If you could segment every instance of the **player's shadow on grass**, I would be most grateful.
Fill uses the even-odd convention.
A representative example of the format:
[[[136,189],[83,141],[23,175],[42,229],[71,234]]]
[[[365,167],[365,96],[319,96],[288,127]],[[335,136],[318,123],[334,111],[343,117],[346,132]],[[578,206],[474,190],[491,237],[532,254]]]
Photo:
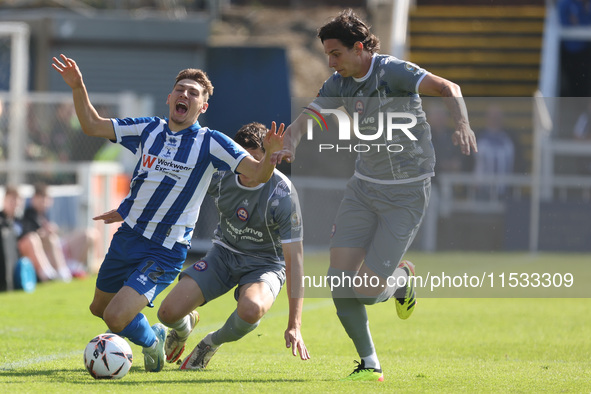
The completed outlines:
[[[175,384],[205,384],[218,383],[231,384],[236,383],[240,384],[245,383],[276,383],[299,382],[301,383],[310,382],[310,380],[304,379],[259,379],[261,380],[253,379],[230,379],[226,378],[212,379],[200,379],[197,374],[202,374],[203,372],[192,373],[182,372],[188,376],[183,379],[175,379],[174,381],[166,380],[149,380],[149,384],[164,384],[168,385]],[[120,380],[112,380],[112,382],[117,382],[118,385],[131,385],[138,386],[138,381],[126,381],[124,376],[124,378]],[[71,382],[69,383],[88,384],[88,381],[84,382]]]
[[[81,377],[85,378],[90,375],[88,373],[85,369],[71,369],[63,368],[61,369],[50,369],[42,370],[34,369],[36,370],[29,369],[7,370],[0,370],[0,376],[15,377],[47,376],[56,376],[63,373],[65,378],[70,379],[73,373],[79,373]]]

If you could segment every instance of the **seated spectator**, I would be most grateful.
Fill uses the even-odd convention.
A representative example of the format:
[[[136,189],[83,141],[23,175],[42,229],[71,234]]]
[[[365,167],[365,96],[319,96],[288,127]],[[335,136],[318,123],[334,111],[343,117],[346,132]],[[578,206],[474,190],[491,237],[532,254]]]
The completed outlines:
[[[47,212],[54,202],[47,192],[47,186],[43,184],[37,184],[29,205],[25,210],[22,220],[23,234],[19,243],[20,252],[33,261],[40,281],[59,279],[66,281],[71,280],[72,276],[79,277],[86,277],[87,258],[88,252],[93,245],[97,237],[94,230],[78,231],[61,239],[58,226],[47,218]]]
[[[17,188],[9,185],[5,187],[4,199],[3,204],[3,209],[0,213],[0,227],[8,227],[12,228],[14,232],[17,237],[22,233],[22,228],[19,221],[18,222],[17,213],[22,202],[22,198],[21,198]]]

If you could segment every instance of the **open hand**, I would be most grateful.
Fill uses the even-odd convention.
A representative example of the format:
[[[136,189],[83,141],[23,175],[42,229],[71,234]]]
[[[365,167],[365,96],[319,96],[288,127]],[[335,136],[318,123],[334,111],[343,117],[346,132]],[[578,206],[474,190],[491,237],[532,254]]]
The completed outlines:
[[[73,59],[69,58],[62,54],[61,54],[59,59],[53,56],[53,61],[52,66],[55,70],[59,72],[66,83],[73,89],[83,86],[82,75],[76,63]]]
[[[274,165],[278,165],[284,160],[289,163],[293,162],[294,158],[295,160],[295,155],[291,150],[284,148],[272,154],[270,159],[272,164]]]
[[[274,122],[273,120],[271,128],[266,134],[263,142],[263,146],[265,150],[269,154],[273,154],[283,148],[284,134],[285,124],[281,123],[278,130],[275,120]]]
[[[124,221],[123,220],[123,219],[116,209],[114,209],[99,215],[95,217],[93,217],[93,220],[103,220],[105,224],[107,224]]]
[[[295,356],[299,353],[301,360],[307,360],[311,358],[311,357],[302,338],[300,330],[295,328],[290,329],[288,328],[285,332],[284,336],[286,341],[286,347],[292,349],[293,356]]]
[[[469,156],[471,152],[471,148],[476,154],[478,152],[476,138],[474,133],[469,126],[464,126],[457,129],[452,135],[452,141],[455,146],[460,146],[461,152],[465,155]]]

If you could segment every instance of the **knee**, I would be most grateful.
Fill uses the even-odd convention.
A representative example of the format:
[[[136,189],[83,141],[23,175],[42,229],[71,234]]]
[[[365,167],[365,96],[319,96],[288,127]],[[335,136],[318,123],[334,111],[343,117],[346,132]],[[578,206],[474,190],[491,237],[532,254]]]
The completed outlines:
[[[265,315],[266,309],[262,302],[258,302],[254,300],[244,300],[238,304],[237,312],[239,317],[243,320],[250,324],[253,324],[257,322]]]
[[[59,245],[61,242],[59,237],[57,233],[53,232],[50,232],[45,235],[45,239],[50,243],[53,245]]]
[[[160,307],[157,313],[157,318],[158,316],[159,321],[166,325],[174,324],[182,318],[182,316],[178,316],[169,308],[163,303]]]
[[[115,333],[121,332],[130,322],[124,314],[118,312],[107,308],[103,311],[102,316],[103,319],[111,331]]]
[[[94,301],[90,304],[89,309],[91,313],[91,314],[100,318],[103,318],[104,308],[104,306],[100,305]]]

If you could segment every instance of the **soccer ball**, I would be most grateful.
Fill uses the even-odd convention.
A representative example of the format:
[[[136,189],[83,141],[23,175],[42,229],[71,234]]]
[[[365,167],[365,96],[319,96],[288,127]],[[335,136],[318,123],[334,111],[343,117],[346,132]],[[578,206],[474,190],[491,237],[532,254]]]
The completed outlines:
[[[101,334],[93,338],[87,345],[84,352],[84,363],[86,368],[92,377],[96,379],[119,379],[125,376],[131,367],[133,359],[132,351],[128,343],[121,337],[115,334],[109,333]]]

